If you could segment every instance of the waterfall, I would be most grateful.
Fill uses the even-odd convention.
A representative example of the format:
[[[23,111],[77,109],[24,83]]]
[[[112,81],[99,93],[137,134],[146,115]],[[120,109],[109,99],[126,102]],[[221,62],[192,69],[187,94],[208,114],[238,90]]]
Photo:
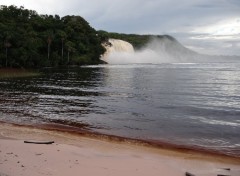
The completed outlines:
[[[106,49],[106,53],[105,51],[104,55],[100,58],[104,61],[108,63],[115,63],[118,59],[121,63],[121,58],[117,57],[119,56],[128,55],[128,54],[132,54],[134,53],[134,49],[132,45],[132,44],[129,43],[125,41],[117,39],[109,39],[108,42],[103,43],[103,45]]]
[[[170,36],[165,35],[153,39],[148,42],[141,50],[134,51],[133,46],[129,43],[125,41],[116,39],[111,39],[103,44],[107,51],[105,53],[101,58],[101,59],[109,64],[124,64],[139,63],[143,63],[147,64],[150,63],[154,64],[169,63],[195,63],[206,62],[204,63],[213,62],[240,62],[240,56],[211,56],[197,53],[185,47],[177,41],[177,40]]]

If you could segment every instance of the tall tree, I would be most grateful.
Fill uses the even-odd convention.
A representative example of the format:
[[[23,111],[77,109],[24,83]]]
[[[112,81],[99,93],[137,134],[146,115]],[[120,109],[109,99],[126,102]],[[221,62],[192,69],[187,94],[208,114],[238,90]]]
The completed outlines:
[[[6,54],[6,58],[5,65],[7,68],[8,64],[8,50],[11,46],[11,44],[8,40],[7,38],[4,43],[5,50]]]
[[[60,30],[58,30],[57,35],[60,37],[61,41],[61,48],[62,46],[61,51],[62,60],[63,60],[64,50],[64,41],[67,37],[67,35],[64,31]]]
[[[66,46],[68,53],[68,65],[70,62],[70,53],[72,53],[76,51],[74,43],[70,41],[68,41],[66,42]]]
[[[46,33],[47,37],[47,41],[48,55],[48,59],[50,59],[50,54],[51,46],[53,39],[53,35],[54,37],[53,32],[52,30],[48,30]]]

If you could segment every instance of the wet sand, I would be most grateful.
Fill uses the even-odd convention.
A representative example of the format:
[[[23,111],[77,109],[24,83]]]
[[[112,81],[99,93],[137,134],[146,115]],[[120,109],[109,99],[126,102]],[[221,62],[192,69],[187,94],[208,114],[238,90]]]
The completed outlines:
[[[2,123],[0,123],[0,176],[17,176],[21,175],[26,176],[54,175],[55,176],[76,175],[121,176],[119,175],[144,176],[166,175],[173,176],[183,176],[187,172],[200,176],[211,176],[219,174],[225,175],[240,176],[240,159],[201,153],[196,153],[188,151],[181,152],[177,151],[151,147],[140,144],[127,141],[113,141],[91,137],[87,137],[66,132],[44,130],[40,129],[23,127]],[[25,140],[48,141],[54,141],[55,143],[49,145],[39,144],[28,144],[24,143]]]

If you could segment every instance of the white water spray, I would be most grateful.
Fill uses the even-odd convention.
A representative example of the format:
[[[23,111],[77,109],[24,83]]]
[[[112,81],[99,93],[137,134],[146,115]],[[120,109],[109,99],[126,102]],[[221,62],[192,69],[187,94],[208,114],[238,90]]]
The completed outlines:
[[[237,59],[229,57],[228,58],[220,56],[214,56],[202,55],[195,52],[191,50],[186,48],[173,38],[169,36],[163,36],[161,37],[152,39],[144,48],[140,50],[134,51],[133,46],[129,43],[125,41],[114,39],[109,39],[109,42],[104,44],[104,46],[107,50],[103,57],[101,59],[105,61],[109,64],[118,64],[141,63],[149,63],[153,64],[168,63],[189,63],[212,62],[227,62],[229,61],[234,62],[239,61],[239,58]]]
[[[135,51],[134,50],[133,46],[129,43],[125,41],[116,39],[108,39],[110,40],[102,45],[106,48],[106,51],[102,57],[101,59],[110,64],[119,63],[117,62],[121,63],[125,61],[122,61],[123,58],[128,58],[128,60],[131,59],[126,56],[134,56]],[[121,57],[122,59],[120,59]]]

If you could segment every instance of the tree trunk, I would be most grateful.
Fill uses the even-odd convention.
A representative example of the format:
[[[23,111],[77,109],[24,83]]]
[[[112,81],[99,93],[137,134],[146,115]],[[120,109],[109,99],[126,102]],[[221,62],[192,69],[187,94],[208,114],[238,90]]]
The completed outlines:
[[[63,47],[63,38],[62,41],[62,62],[63,60],[63,56],[64,52]]]
[[[47,42],[48,44],[48,60],[50,57],[50,47],[52,40],[51,36],[48,36]]]
[[[68,65],[69,63],[69,59],[70,61],[69,56],[70,52],[68,50]]]
[[[50,57],[50,43],[48,43],[48,60]]]
[[[5,62],[6,66],[7,68],[8,62],[8,47],[6,47],[6,64]]]

